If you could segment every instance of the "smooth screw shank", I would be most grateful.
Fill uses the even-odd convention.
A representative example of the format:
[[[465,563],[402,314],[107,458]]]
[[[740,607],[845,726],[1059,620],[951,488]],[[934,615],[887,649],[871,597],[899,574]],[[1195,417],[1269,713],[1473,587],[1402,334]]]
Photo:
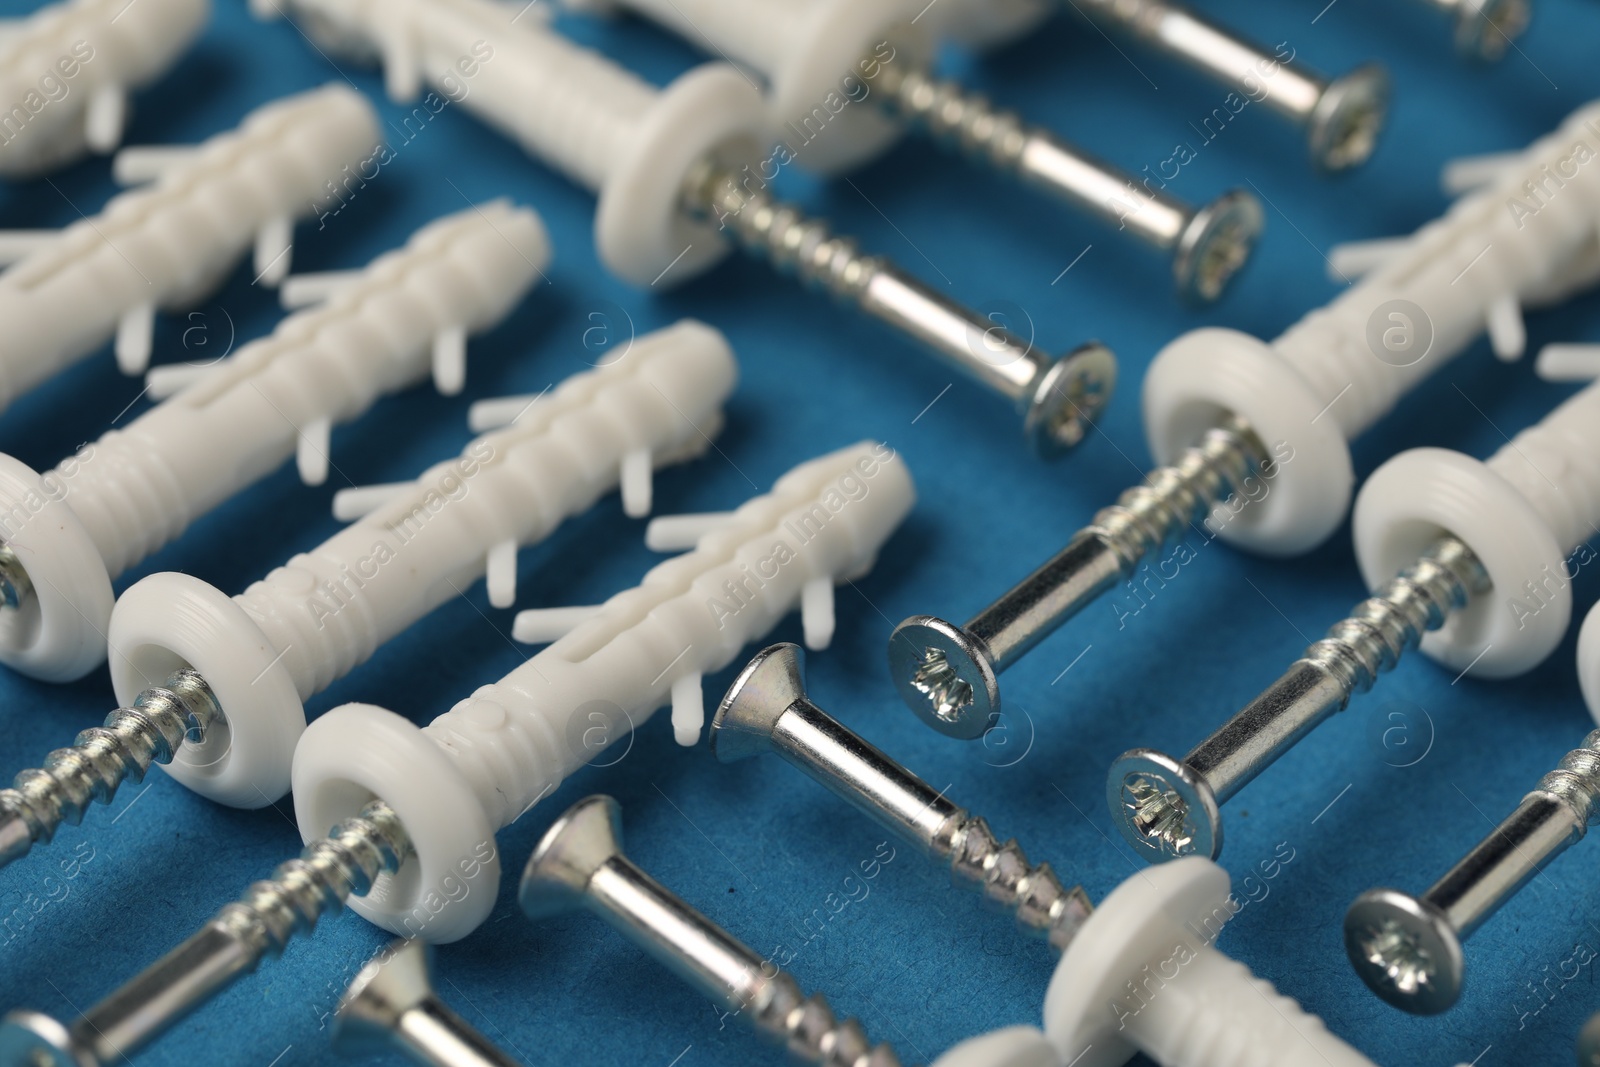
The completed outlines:
[[[1116,363],[1111,351],[1092,341],[1060,358],[1049,356],[993,321],[938,294],[882,257],[860,254],[853,240],[834,234],[824,220],[806,216],[797,206],[779,201],[749,177],[705,163],[695,169],[685,185],[685,209],[730,229],[743,247],[806,284],[852,304],[932,349],[956,368],[1011,400],[1023,415],[1024,431],[1040,453],[1050,456],[1078,444],[1091,428],[1115,386]]]
[[[411,852],[410,841],[395,812],[383,801],[373,800],[359,814],[336,825],[328,837],[308,844],[299,858],[278,865],[270,880],[254,883],[239,900],[224,907],[202,929],[94,1007],[70,1028],[34,1011],[12,1011],[0,1023],[0,1064],[21,1067],[97,1067],[122,1061],[269,956],[279,955],[296,932],[311,933],[321,915],[338,910],[350,895],[366,893],[381,873],[395,873]]]
[[[174,672],[164,685],[141,692],[130,707],[120,708],[109,714],[104,725],[81,732],[72,747],[55,750],[46,756],[41,769],[22,770],[15,778],[13,788],[0,790],[0,868],[22,857],[39,841],[49,842],[63,821],[77,826],[91,801],[109,805],[124,780],[141,781],[152,763],[169,763],[191,730],[200,736],[224,715],[208,685],[198,673],[185,669]]]
[[[1600,801],[1600,729],[1588,734],[1581,748],[1570,751],[1502,823],[1420,898],[1392,889],[1373,889],[1361,894],[1348,910],[1344,924],[1345,947],[1352,965],[1369,988],[1388,1003],[1414,1014],[1434,1014],[1449,1009],[1459,998],[1464,978],[1463,942],[1546,864],[1583,837]]]
[[[534,921],[581,907],[594,912],[705,995],[749,1021],[756,1030],[786,1047],[795,1059],[823,1067],[899,1067],[899,1060],[889,1045],[871,1045],[857,1020],[838,1021],[822,995],[805,996],[792,976],[776,968],[641,870],[622,853],[619,805],[612,797],[591,795],[564,813],[540,841],[523,874],[518,898],[525,913]]]
[[[949,736],[970,740],[983,736],[1000,712],[999,674],[1095,599],[1131,575],[1146,556],[1172,541],[1270,463],[1265,447],[1242,420],[1229,418],[1180,455],[1175,463],[1150,473],[1143,484],[1124,491],[1115,505],[1101,510],[1058,554],[961,627],[929,615],[908,617],[892,633],[888,648],[889,670],[903,700],[927,725]]]
[[[1153,749],[1135,749],[1118,758],[1108,774],[1107,796],[1113,819],[1127,841],[1149,861],[1158,862],[1194,853],[1216,858],[1224,839],[1219,806],[1334,712],[1344,709],[1352,695],[1366,691],[1428,632],[1438,629],[1450,616],[1489,589],[1488,575],[1469,547],[1453,537],[1443,537],[1428,548],[1418,562],[1387,583],[1313,645],[1276,682],[1180,761]]]
[[[1161,191],[1148,189],[1127,174],[1063,141],[1058,137],[950,81],[936,79],[924,71],[886,63],[877,76],[880,93],[871,97],[893,116],[926,130],[933,139],[955,148],[980,163],[1013,175],[1130,233],[1148,245],[1171,254],[1175,281],[1182,297],[1201,302],[1216,301],[1251,254],[1264,222],[1260,203],[1251,195],[1234,190],[1199,210]]]
[[[1113,24],[1160,51],[1254,99],[1261,101],[1305,129],[1313,161],[1324,170],[1337,171],[1361,165],[1371,156],[1387,117],[1390,80],[1380,66],[1366,65],[1331,81],[1242,39],[1183,6],[1163,0],[1087,0],[1083,6],[1090,16]]]
[[[438,998],[431,979],[433,948],[424,942],[402,939],[391,943],[361,969],[339,1002],[332,1038],[336,1050],[349,1055],[376,1055],[390,1049],[400,1050],[414,1061],[434,1067],[520,1067],[519,1062],[506,1055]]]
[[[712,753],[722,762],[732,762],[770,749],[895,834],[948,865],[955,881],[976,888],[989,903],[1013,914],[1021,930],[1048,940],[1059,952],[1065,949],[1090,916],[1091,904],[1081,887],[1064,888],[1048,864],[1032,865],[1014,840],[999,842],[984,820],[962,809],[814,705],[804,695],[802,650],[794,644],[777,644],[761,652],[741,671],[718,708],[711,732]]]

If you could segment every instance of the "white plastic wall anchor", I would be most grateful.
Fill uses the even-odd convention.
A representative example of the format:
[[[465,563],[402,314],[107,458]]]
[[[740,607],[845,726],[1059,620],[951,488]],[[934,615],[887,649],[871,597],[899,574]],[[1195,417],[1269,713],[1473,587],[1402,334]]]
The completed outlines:
[[[772,121],[783,140],[804,146],[796,155],[796,165],[825,176],[845,171],[881,154],[901,136],[905,126],[874,106],[848,103],[836,111],[827,102],[846,100],[840,79],[871,69],[881,47],[888,44],[896,64],[923,65],[932,57],[933,40],[919,14],[926,6],[926,0],[741,0],[601,0],[605,7],[618,6],[640,14],[705,47],[709,54],[727,59],[758,72],[768,83]],[[595,8],[595,0],[565,0],[568,7]],[[820,108],[826,116],[825,125],[819,125],[814,114]]]
[[[1341,243],[1332,247],[1327,252],[1328,277],[1330,281],[1349,283],[1371,273],[1391,260],[1395,255],[1404,250],[1411,241],[1409,237],[1396,238],[1380,238]]]
[[[141,326],[151,307],[169,309],[191,306],[218,284],[260,232],[276,220],[313,213],[328,184],[366,160],[379,136],[375,112],[360,94],[348,87],[333,85],[270,103],[252,112],[238,128],[206,140],[189,163],[168,168],[155,183],[116,195],[98,216],[78,221],[0,276],[0,321],[6,322],[7,338],[0,360],[0,407],[117,335],[120,362],[125,370],[142,372],[145,366],[135,356],[149,351],[148,329],[136,333],[120,324],[132,318]],[[274,268],[287,268],[289,256],[279,257]]]
[[[9,109],[0,115],[0,177],[32,177],[69,163],[89,152],[110,153],[120,143],[127,109],[126,94],[159,79],[191,45],[210,17],[210,0],[143,0],[133,5],[124,0],[65,0],[39,9],[0,36],[0,97]]]
[[[112,162],[112,178],[117,184],[127,187],[150,183],[156,180],[170,168],[191,162],[199,150],[193,145],[141,145],[123,148],[114,155]]]
[[[1065,1063],[1080,1067],[1118,1067],[1140,1051],[1164,1067],[1374,1067],[1373,1062],[1328,1031],[1322,1020],[1213,946],[1222,925],[1238,911],[1227,872],[1207,858],[1191,856],[1133,874],[1108,895],[1061,956],[1045,994],[1044,1030]]]
[[[796,607],[803,586],[815,577],[839,580],[862,574],[913,504],[914,490],[905,464],[887,446],[865,442],[802,464],[779,479],[769,494],[749,500],[693,551],[652,567],[639,586],[611,597],[598,612],[495,684],[484,686],[424,728],[375,705],[347,704],[322,716],[307,729],[295,754],[293,782],[297,821],[308,842],[376,795],[397,811],[415,848],[415,860],[348,903],[359,914],[384,928],[436,942],[456,941],[480,925],[493,908],[500,878],[494,834],[558,788],[564,778],[631,735],[689,679],[722,669]]]
[[[734,512],[715,512],[660,516],[651,520],[646,529],[645,538],[646,547],[655,552],[673,552],[684,551],[694,548],[704,536],[722,527],[731,520]]]
[[[1065,1067],[1055,1047],[1040,1029],[1029,1026],[1014,1026],[979,1035],[961,1042],[947,1050],[933,1061],[930,1067]]]
[[[309,552],[296,555],[234,599],[186,574],[162,573],[138,581],[119,598],[109,624],[110,675],[122,703],[184,664],[206,679],[227,720],[219,735],[183,748],[166,770],[182,784],[216,801],[244,808],[267,805],[287,793],[293,750],[305,724],[304,701],[369,658],[380,645],[485,575],[489,553],[507,540],[523,545],[539,542],[568,517],[583,512],[617,486],[622,454],[646,444],[663,464],[701,454],[721,424],[720,407],[737,377],[733,356],[720,332],[687,319],[637,340],[629,359],[568,378],[532,416],[470,442],[459,458],[434,465],[399,495]]]
[[[338,271],[314,272],[287,276],[279,288],[280,305],[286,310],[298,310],[327,300],[340,288],[359,277],[359,271]]]
[[[611,272],[636,285],[677,285],[713,266],[731,250],[726,234],[716,224],[691,217],[680,206],[688,174],[703,160],[757,164],[770,140],[766,102],[749,77],[727,64],[708,64],[690,71],[660,91],[597,53],[564,39],[533,17],[517,18],[517,8],[490,0],[258,0],[257,13],[276,8],[305,17],[298,22],[324,48],[355,57],[381,56],[390,97],[400,103],[415,98],[425,80],[579,185],[599,193],[594,235],[600,258]]]
[[[1049,0],[938,0],[927,5],[917,19],[918,24],[928,23],[928,31],[938,38],[947,38],[974,50],[990,50],[1004,46],[1028,35],[1057,10],[1058,4]]]
[[[1543,380],[1553,382],[1593,381],[1600,378],[1600,344],[1547,344],[1541,349],[1535,362],[1535,374]]]
[[[1519,433],[1484,463],[1444,449],[1414,449],[1394,457],[1373,472],[1357,497],[1353,518],[1355,548],[1364,579],[1374,589],[1414,562],[1435,539],[1450,534],[1466,544],[1485,568],[1494,588],[1451,615],[1443,627],[1422,637],[1421,650],[1453,670],[1493,679],[1517,675],[1542,662],[1565,636],[1572,612],[1570,554],[1600,531],[1600,382],[1569,398],[1538,424]]]
[[[1144,380],[1143,405],[1148,442],[1159,464],[1169,464],[1230,412],[1245,420],[1277,459],[1269,493],[1242,509],[1219,533],[1239,546],[1270,555],[1291,555],[1308,550],[1332,535],[1348,509],[1355,480],[1347,443],[1387,413],[1399,399],[1463,351],[1494,320],[1498,341],[1507,355],[1520,346],[1520,307],[1554,303],[1600,280],[1600,168],[1577,166],[1576,159],[1600,150],[1600,103],[1591,103],[1570,116],[1558,130],[1534,143],[1490,186],[1455,203],[1444,216],[1419,229],[1396,254],[1325,307],[1312,312],[1270,344],[1236,331],[1206,327],[1181,336],[1158,354]]]
[[[1581,691],[1592,717],[1600,724],[1600,603],[1588,612],[1580,629],[1577,651],[1577,665]]]
[[[499,322],[522,298],[550,256],[544,227],[534,212],[497,200],[438,220],[420,229],[403,248],[379,256],[331,301],[283,320],[271,335],[244,346],[229,359],[205,368],[201,380],[40,475],[12,457],[0,455],[0,538],[15,555],[32,589],[19,607],[0,610],[0,661],[32,677],[61,682],[80,677],[104,661],[114,577],[179,535],[195,519],[273,470],[298,449],[302,475],[326,476],[328,426],[357,419],[381,396],[417,383],[427,374],[433,337],[445,328],[481,331]],[[308,457],[305,440],[317,437]]]

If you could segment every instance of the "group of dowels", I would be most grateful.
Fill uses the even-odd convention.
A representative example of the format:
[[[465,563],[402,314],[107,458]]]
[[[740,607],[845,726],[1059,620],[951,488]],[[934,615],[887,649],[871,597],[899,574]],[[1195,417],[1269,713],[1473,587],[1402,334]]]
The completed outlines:
[[[443,710],[346,703],[311,718],[315,698],[481,580],[491,610],[518,606],[519,556],[616,493],[626,520],[651,517],[658,468],[713,463],[740,374],[736,352],[716,325],[685,317],[536,395],[476,399],[468,445],[403,482],[340,488],[332,502],[343,529],[237,590],[176,570],[121,577],[291,461],[307,486],[329,481],[333,432],[415,385],[469,396],[469,348],[529,302],[561,263],[539,212],[510,195],[457,205],[357,270],[294,273],[295,229],[384,143],[375,104],[345,78],[263,104],[198,145],[121,146],[134,94],[172,77],[206,32],[212,0],[62,0],[1,27],[0,180],[28,183],[106,155],[123,190],[64,229],[0,231],[0,407],[88,358],[146,377],[143,408],[43,472],[0,453],[0,663],[37,683],[73,683],[108,669],[113,710],[0,789],[0,865],[27,869],[67,825],[88,836],[124,786],[145,781],[239,809],[291,802],[304,849],[247,887],[192,886],[220,907],[205,925],[96,1003],[50,1012],[0,1004],[0,1067],[122,1065],[236,981],[240,983],[343,909],[399,937],[363,966],[337,1005],[332,1044],[352,1056],[393,1050],[437,1067],[524,1063],[432,985],[435,945],[466,953],[501,901],[500,831],[523,819],[548,823],[519,880],[515,907],[532,922],[587,909],[783,1055],[821,1067],[892,1067],[908,1056],[807,988],[806,961],[774,961],[627,857],[619,801],[556,795],[566,779],[632,739],[649,730],[710,751],[701,766],[778,755],[1059,956],[1042,996],[1010,1013],[1034,1022],[973,1034],[930,1057],[938,1067],[1089,1067],[1144,1057],[1167,1067],[1369,1065],[1363,1034],[1339,1034],[1215,943],[1240,906],[1221,865],[1224,804],[1416,650],[1467,685],[1526,674],[1557,652],[1578,615],[1571,563],[1600,529],[1600,381],[1583,387],[1489,456],[1417,447],[1358,477],[1351,443],[1458,358],[1521,359],[1529,341],[1524,315],[1600,289],[1599,102],[1584,105],[1521,149],[1453,162],[1442,179],[1454,203],[1407,236],[1340,246],[1327,258],[1349,287],[1269,341],[1221,326],[1192,329],[1164,345],[1142,376],[1142,417],[1155,470],[1089,519],[1057,553],[966,622],[920,613],[892,627],[875,703],[970,744],[1001,728],[1003,672],[1196,529],[1253,554],[1299,557],[1330,541],[1348,518],[1366,598],[1186,756],[1140,746],[1110,760],[1103,795],[1134,871],[1096,902],[1049,840],[1020,844],[872,744],[812,700],[799,645],[764,643],[794,613],[809,650],[825,656],[835,634],[835,587],[865,579],[919,501],[911,470],[891,441],[793,453],[790,470],[731,511],[650,518],[645,544],[675,554],[600,604],[525,609],[499,623],[536,653]],[[1378,63],[1326,75],[1187,6],[1161,1],[939,0],[564,0],[563,19],[645,19],[712,57],[661,87],[564,34],[550,5],[490,0],[248,0],[256,20],[284,20],[323,57],[378,68],[388,100],[407,105],[432,92],[595,198],[593,240],[601,267],[648,298],[744,252],[817,291],[820,315],[855,307],[889,328],[885,359],[930,355],[1013,405],[1025,438],[1010,460],[1058,459],[1094,432],[1117,388],[1117,356],[1092,338],[1050,352],[773,192],[770,168],[840,176],[919,136],[1021,182],[1044,210],[1077,210],[1104,239],[1144,246],[1157,296],[1190,311],[1260,284],[1245,270],[1269,217],[1257,188],[1222,189],[1197,204],[941,74],[941,55],[997,49],[1058,16],[1126,50],[1184,64],[1299,128],[1308,183],[1364,166],[1381,143],[1392,90]],[[1342,919],[1353,974],[1384,1002],[1420,1016],[1448,1012],[1468,984],[1466,939],[1600,816],[1600,731],[1595,729],[1438,882],[1362,892]],[[160,360],[158,318],[190,312],[238,272],[279,293],[285,314],[274,329],[201,366]],[[1434,12],[1462,55],[1459,78],[1517,51],[1532,0],[1404,0]],[[1600,347],[1562,343],[1534,361],[1547,380],[1600,379]],[[1426,351],[1375,351],[1372,326],[1397,307],[1428,321]],[[1577,677],[1600,723],[1600,607],[1578,628]],[[1600,1014],[1574,1040],[1580,1064],[1600,1067]],[[936,469],[917,471],[924,497],[950,492]],[[706,677],[733,668],[725,693],[705,692]]]

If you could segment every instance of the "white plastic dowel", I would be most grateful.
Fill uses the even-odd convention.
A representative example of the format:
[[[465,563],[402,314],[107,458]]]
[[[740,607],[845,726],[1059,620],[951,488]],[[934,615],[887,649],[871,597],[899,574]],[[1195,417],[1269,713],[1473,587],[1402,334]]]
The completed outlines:
[[[622,505],[625,514],[633,518],[640,518],[648,515],[651,507],[653,478],[652,459],[650,451],[641,449],[627,453],[622,459],[620,475]]]
[[[1588,612],[1580,629],[1577,652],[1577,666],[1581,690],[1590,713],[1596,722],[1600,724],[1600,603]]]
[[[523,610],[516,615],[513,622],[512,636],[515,641],[525,644],[548,644],[564,638],[567,634],[599,613],[602,609],[598,604],[552,608]]]
[[[197,157],[200,150],[193,146],[147,145],[122,148],[114,156],[112,162],[112,178],[119,185],[128,187],[146,184],[157,180],[171,168],[190,165]]]
[[[280,305],[286,310],[297,310],[326,301],[341,288],[358,279],[362,273],[358,271],[328,271],[292,274],[284,278],[279,288]]]
[[[0,533],[30,577],[38,612],[36,624],[0,631],[0,660],[36,678],[70,681],[104,661],[113,577],[180,534],[193,520],[298,454],[303,474],[315,482],[326,476],[328,427],[360,416],[379,397],[425,379],[434,334],[446,322],[468,322],[476,333],[497,323],[520,301],[550,253],[542,224],[532,212],[494,201],[422,227],[404,247],[377,258],[331,301],[283,320],[272,334],[242,347],[225,360],[200,367],[178,365],[151,372],[151,385],[178,391],[122,429],[114,429],[43,476],[10,457],[0,456]]]
[[[1562,382],[1594,381],[1600,378],[1600,344],[1548,344],[1542,348],[1535,361],[1535,374],[1545,381]]]
[[[1421,650],[1453,671],[1491,678],[1516,676],[1543,661],[1566,635],[1572,609],[1570,554],[1600,530],[1600,381],[1569,398],[1538,424],[1521,432],[1484,462],[1444,449],[1415,449],[1394,457],[1374,471],[1357,498],[1353,519],[1355,546],[1364,579],[1374,588],[1412,564],[1431,541],[1447,533],[1461,539],[1481,561],[1493,586],[1422,639]]]
[[[705,718],[705,713],[701,681],[703,677],[697,672],[681,675],[673,681],[670,691],[671,721],[676,743],[684,747],[691,747],[698,743]]]
[[[801,609],[802,623],[805,645],[812,650],[822,650],[827,648],[831,642],[835,628],[834,589],[832,577],[822,576],[808,582],[802,590]]]
[[[1383,266],[1390,261],[1408,245],[1411,239],[1405,238],[1383,238],[1341,243],[1330,248],[1327,256],[1329,281],[1346,282],[1356,280]]]
[[[1442,168],[1440,178],[1442,192],[1450,196],[1459,196],[1471,193],[1497,182],[1508,169],[1515,168],[1521,160],[1521,153],[1512,151],[1457,158],[1447,161]]]
[[[669,463],[699,455],[721,424],[721,404],[732,388],[737,371],[723,335],[699,322],[688,320],[638,339],[628,360],[568,378],[531,417],[469,443],[460,456],[431,467],[404,491],[311,551],[295,556],[234,598],[186,574],[162,573],[139,580],[119,598],[107,629],[112,681],[121,702],[162,681],[173,662],[186,662],[206,679],[228,719],[228,740],[212,753],[203,745],[166,768],[180,783],[214,800],[240,807],[262,807],[287,793],[293,748],[305,725],[304,701],[370,657],[380,645],[485,575],[490,549],[507,541],[531,545],[617,487],[622,454],[644,446]],[[530,265],[536,258],[496,237],[478,247],[473,281],[453,291],[464,299],[501,274],[509,257]],[[414,381],[426,372],[421,351],[405,376]],[[438,314],[448,311],[436,298],[416,301]],[[482,229],[494,235],[507,229],[503,217]],[[186,625],[194,617],[209,620],[203,628]]]
[[[155,182],[116,195],[97,217],[80,219],[0,276],[0,322],[6,323],[6,343],[0,351],[0,409],[23,392],[109,341],[129,314],[147,305],[168,309],[190,306],[218,284],[271,220],[312,213],[326,196],[325,183],[363,162],[379,137],[375,113],[356,90],[335,85],[269,103],[248,115],[238,128],[207,139],[188,162],[168,167]],[[128,19],[147,5],[143,0],[128,9]],[[143,368],[143,361],[129,358],[123,366]],[[197,215],[195,204],[211,205]]]
[[[684,551],[694,548],[703,536],[727,524],[734,513],[730,512],[715,512],[660,516],[652,519],[647,526],[645,534],[645,544],[648,549],[657,552],[673,552]]]
[[[39,8],[30,17],[11,22],[0,37],[0,100],[5,100],[11,126],[24,122],[0,144],[0,176],[15,178],[36,176],[77,160],[89,152],[107,153],[114,149],[122,136],[128,92],[149,85],[166,73],[195,40],[210,17],[210,0],[67,0]],[[60,95],[47,98],[41,93],[41,79],[53,79]]]
[[[1522,349],[1520,308],[1553,304],[1600,281],[1596,236],[1600,229],[1600,168],[1570,166],[1574,152],[1600,153],[1600,101],[1575,111],[1559,129],[1535,142],[1483,189],[1454,203],[1444,216],[1420,228],[1390,258],[1323,308],[1311,312],[1269,345],[1235,330],[1204,328],[1183,335],[1158,354],[1144,380],[1143,405],[1148,444],[1159,463],[1170,464],[1228,412],[1243,418],[1276,461],[1269,492],[1235,514],[1218,535],[1247,549],[1279,556],[1299,554],[1324,541],[1342,523],[1354,491],[1354,471],[1348,445],[1412,390],[1465,350],[1493,322],[1495,346],[1506,353]],[[1526,189],[1569,171],[1558,195],[1531,199]]]
[[[707,63],[659,90],[605,57],[550,30],[543,18],[523,17],[497,0],[388,0],[382,3],[352,3],[347,0],[263,0],[252,9],[261,16],[285,12],[327,52],[381,57],[388,94],[398,103],[416,98],[424,81],[581,186],[599,194],[594,236],[601,260],[612,273],[636,285],[660,288],[685,282],[719,262],[732,248],[718,220],[697,218],[683,210],[681,192],[695,166],[712,156],[734,168],[759,165],[767,154],[770,112],[750,75],[726,63]],[[471,91],[459,92],[463,77]]]
[[[0,234],[0,267],[7,267],[46,247],[58,237],[57,231],[47,230],[2,230]]]
[[[1310,1067],[1376,1067],[1370,1060],[1327,1030],[1322,1020],[1215,947],[1214,942],[1226,922],[1238,911],[1227,872],[1205,857],[1191,856],[1144,870],[1126,879],[1100,904],[1060,958],[1044,997],[1044,1030],[1064,1063],[1080,1067],[1118,1067],[1141,1051],[1162,1067],[1238,1067],[1241,1063]]]
[[[307,839],[323,836],[350,804],[381,796],[399,814],[415,847],[415,864],[380,892],[350,899],[352,909],[388,929],[438,942],[457,940],[477,927],[492,909],[500,880],[493,834],[549,795],[579,766],[622,758],[632,732],[663,706],[674,704],[676,720],[692,713],[677,701],[680,679],[720,671],[797,607],[807,582],[863,574],[913,504],[914,491],[904,463],[886,446],[868,442],[804,463],[782,477],[768,494],[748,501],[693,551],[664,561],[649,571],[639,586],[613,596],[598,611],[495,684],[485,686],[422,729],[401,716],[369,705],[343,705],[310,724],[295,755],[293,781],[297,821]],[[460,882],[470,869],[470,890],[443,900],[428,889],[448,873]],[[622,370],[637,361],[635,355],[613,366]]]

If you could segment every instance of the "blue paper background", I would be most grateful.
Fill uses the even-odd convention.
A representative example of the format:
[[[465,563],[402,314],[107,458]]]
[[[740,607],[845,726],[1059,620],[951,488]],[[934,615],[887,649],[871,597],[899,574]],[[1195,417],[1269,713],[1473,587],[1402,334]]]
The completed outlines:
[[[1175,305],[1161,261],[1045,200],[914,139],[877,164],[828,187],[785,173],[784,190],[955,296],[987,308],[1014,301],[1052,348],[1098,335],[1119,352],[1125,382],[1098,435],[1054,467],[1030,458],[1003,403],[945,370],[876,326],[738,258],[676,292],[639,293],[604,275],[591,247],[592,200],[454,107],[447,109],[334,219],[297,230],[296,269],[354,268],[465,201],[509,196],[542,212],[557,248],[550,277],[498,331],[473,341],[467,394],[452,400],[414,389],[335,433],[330,484],[309,490],[283,469],[209,516],[119,582],[180,568],[231,592],[335,530],[327,505],[338,487],[404,478],[461,448],[470,399],[543,388],[591,362],[585,330],[644,331],[691,314],[727,331],[744,369],[720,452],[658,480],[659,513],[731,507],[802,459],[865,437],[885,438],[905,455],[921,489],[918,507],[869,577],[840,593],[834,648],[810,659],[816,701],[1099,898],[1135,869],[1103,810],[1104,767],[1135,743],[1182,752],[1259,690],[1363,594],[1345,529],[1309,557],[1274,563],[1211,546],[1119,631],[1113,607],[1098,603],[1006,675],[1011,747],[960,745],[920,727],[893,697],[881,660],[892,622],[924,610],[963,620],[1046,557],[1148,467],[1136,386],[1150,355],[1180,331],[1215,322],[1270,337],[1336,293],[1321,254],[1338,241],[1408,232],[1444,210],[1438,167],[1451,156],[1521,147],[1600,90],[1600,9],[1590,0],[1537,0],[1536,24],[1503,65],[1476,67],[1452,55],[1446,23],[1421,3],[1345,0],[1333,4],[1216,0],[1206,10],[1329,71],[1378,58],[1396,78],[1394,122],[1371,165],[1338,181],[1315,177],[1291,128],[1252,108],[1183,170],[1172,191],[1193,201],[1251,182],[1272,205],[1258,259],[1223,303],[1198,314]],[[566,804],[599,789],[621,798],[632,853],[645,868],[759,950],[794,949],[794,973],[915,1062],[983,1029],[1036,1020],[1052,961],[902,845],[871,888],[809,943],[798,929],[884,837],[842,803],[776,761],[719,767],[702,748],[679,750],[659,715],[614,768],[585,772],[499,837],[507,873],[487,927],[437,956],[443,996],[526,1063],[705,1065],[780,1059],[592,917],[529,925],[514,907],[514,879],[537,837]],[[1511,683],[1463,681],[1422,658],[1406,661],[1231,803],[1226,863],[1237,883],[1285,841],[1295,855],[1231,924],[1221,944],[1382,1064],[1567,1064],[1578,1026],[1600,1003],[1594,963],[1563,984],[1575,946],[1600,951],[1600,903],[1592,845],[1556,862],[1469,943],[1469,992],[1448,1016],[1412,1019],[1377,1002],[1350,973],[1338,936],[1344,907],[1362,888],[1388,883],[1420,891],[1482,836],[1592,726],[1575,684],[1571,638],[1542,667]],[[148,963],[300,846],[289,802],[249,813],[210,806],[156,772],[0,878],[0,999],[71,1017]],[[950,71],[1131,171],[1163,161],[1223,97],[1220,89],[1066,14],[1023,43],[979,61],[947,56]],[[142,1063],[310,1064],[333,1061],[326,1023],[344,984],[385,935],[344,915],[229,990],[143,1054]],[[344,76],[397,123],[376,73],[317,55],[288,23],[254,24],[238,0],[220,0],[212,26],[176,71],[137,99],[128,143],[191,142],[233,125],[254,105]],[[523,660],[479,586],[417,625],[310,704],[312,714],[359,698],[425,721]],[[1355,446],[1361,476],[1402,448],[1440,444],[1482,457],[1572,391],[1495,361],[1481,342]],[[613,497],[521,557],[520,606],[594,602],[634,583],[653,560]],[[0,448],[41,469],[148,404],[102,352],[49,383],[0,417]],[[105,671],[63,688],[0,674],[0,767],[22,769],[103,716],[113,704]],[[281,314],[244,268],[194,319],[161,319],[157,362],[202,358],[268,331]],[[0,226],[57,226],[95,212],[113,191],[105,159],[39,181],[0,186]],[[691,50],[645,25],[565,19],[564,27],[661,83],[698,61]],[[1600,298],[1531,316],[1531,341],[1600,339]],[[1373,738],[1392,711],[1407,716],[1415,766]],[[1578,612],[1594,603],[1600,586],[1587,570],[1574,583]],[[799,640],[793,617],[773,637]],[[732,671],[706,681],[718,695]]]

